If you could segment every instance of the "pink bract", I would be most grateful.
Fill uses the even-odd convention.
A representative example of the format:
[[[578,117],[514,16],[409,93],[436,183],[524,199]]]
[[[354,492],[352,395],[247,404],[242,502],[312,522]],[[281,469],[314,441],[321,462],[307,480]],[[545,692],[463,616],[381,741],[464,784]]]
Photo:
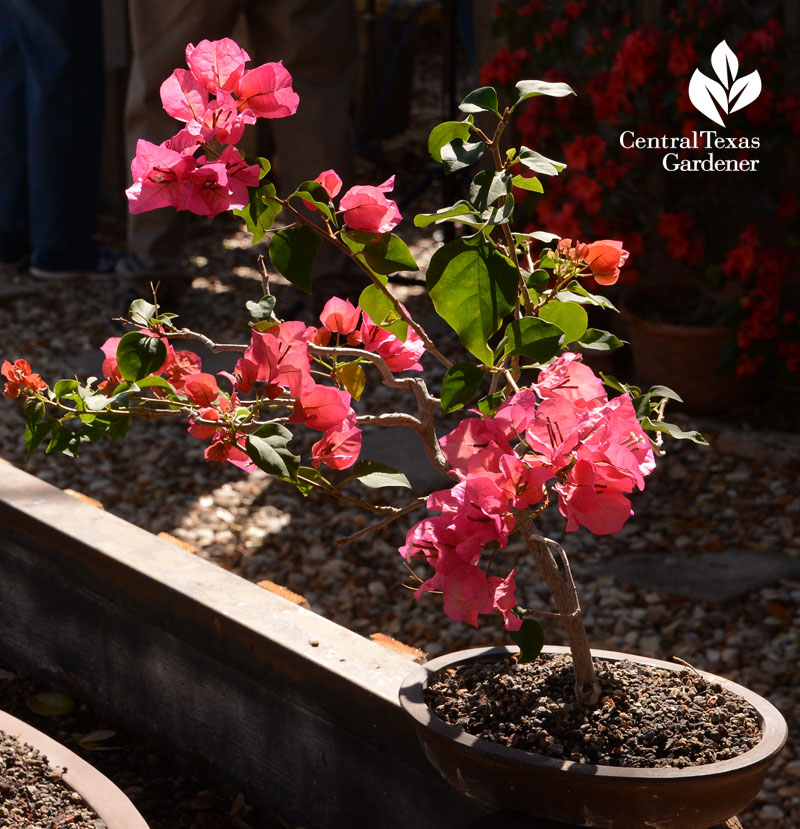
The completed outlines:
[[[264,64],[252,70],[245,71],[237,87],[238,103],[240,110],[250,109],[256,117],[279,118],[290,116],[296,112],[300,97],[293,91],[291,74],[283,67],[282,62]]]
[[[229,38],[214,41],[202,40],[196,47],[189,43],[186,48],[186,61],[194,77],[209,91],[213,93],[219,89],[231,92],[235,90],[238,82],[244,73],[244,64],[251,59],[246,51]]]
[[[401,221],[402,217],[395,202],[386,198],[384,193],[392,191],[394,184],[394,175],[379,186],[357,185],[349,189],[342,197],[339,204],[339,209],[344,212],[343,219],[348,226],[353,229],[379,233],[389,232]]]
[[[320,320],[323,326],[330,332],[346,335],[354,331],[358,324],[361,311],[348,300],[337,297],[333,297],[327,301],[320,314]]]
[[[312,465],[317,468],[322,463],[333,469],[342,470],[351,467],[357,461],[360,454],[362,442],[362,434],[356,423],[356,413],[351,409],[348,415],[340,425],[330,428],[324,433],[323,438],[312,446]]]

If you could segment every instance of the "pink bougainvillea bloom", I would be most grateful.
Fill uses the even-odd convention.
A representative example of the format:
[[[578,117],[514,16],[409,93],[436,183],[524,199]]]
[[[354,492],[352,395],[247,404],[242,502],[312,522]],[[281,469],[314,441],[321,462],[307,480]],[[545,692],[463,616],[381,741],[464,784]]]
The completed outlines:
[[[188,432],[194,437],[201,439],[210,439],[220,431],[219,426],[208,423],[202,423],[192,419],[188,428]],[[216,408],[207,407],[199,409],[196,415],[197,419],[205,421],[218,421],[222,418],[220,413]]]
[[[492,612],[494,604],[494,592],[484,572],[476,566],[465,563],[442,574],[439,582],[443,595],[443,607],[446,614],[453,620],[466,622],[474,627],[478,628],[478,614],[487,614]]]
[[[129,212],[136,214],[163,207],[171,206],[179,210],[185,210],[187,197],[193,187],[189,177],[198,164],[193,156],[172,150],[163,145],[156,145],[140,139],[137,143],[137,153],[131,164],[133,183],[125,192],[129,202]]]
[[[607,396],[602,381],[594,373],[591,368],[582,362],[580,355],[570,352],[565,352],[541,371],[533,387],[542,398],[559,397],[568,400],[583,409],[596,407],[607,402]]]
[[[364,311],[360,331],[349,335],[348,340],[356,333],[361,335],[357,338],[365,349],[382,357],[391,371],[398,372],[410,370],[421,371],[422,367],[419,360],[425,350],[424,342],[413,329],[409,328],[405,342],[401,341],[398,337],[374,324]]]
[[[327,191],[330,198],[337,196],[341,189],[342,185],[342,181],[338,174],[333,169],[329,169],[321,173],[316,177],[315,181],[321,184],[325,189]]]
[[[312,465],[318,468],[321,462],[333,469],[342,470],[351,467],[357,461],[360,454],[362,442],[362,434],[356,423],[356,413],[351,409],[349,414],[340,425],[329,429],[324,433],[323,438],[312,446]]]
[[[325,328],[331,332],[346,335],[355,330],[358,324],[361,310],[351,304],[349,300],[333,297],[327,301],[320,314],[320,320]]]
[[[599,535],[614,534],[620,531],[632,513],[631,503],[622,490],[609,485],[609,481],[598,474],[599,468],[589,460],[578,460],[570,471],[564,484],[556,484],[555,489],[559,495],[559,510],[567,520],[566,531],[571,532],[582,526]]]
[[[503,615],[504,623],[507,630],[515,631],[519,630],[522,624],[522,619],[513,612],[517,605],[515,576],[517,572],[515,568],[504,580],[499,577],[491,577],[487,580],[494,590],[493,603],[493,608]]]
[[[339,204],[339,208],[343,213],[344,222],[353,229],[377,233],[388,233],[401,221],[402,217],[395,202],[386,198],[384,194],[391,191],[394,186],[394,175],[379,186],[359,185],[350,188],[342,197]]]
[[[188,121],[186,130],[189,134],[197,136],[198,140],[208,143],[215,141],[228,145],[237,143],[242,137],[245,125],[255,123],[256,119],[251,111],[240,112],[236,101],[230,93],[223,91],[219,91],[215,100],[211,101],[201,116],[194,120]]]
[[[252,70],[245,71],[237,86],[238,105],[240,110],[250,109],[256,117],[279,118],[290,116],[296,112],[300,97],[292,89],[292,78],[281,62],[264,64]]]
[[[179,351],[174,351],[168,355],[168,359],[162,370],[165,378],[177,389],[180,390],[189,376],[197,374],[201,371],[202,366],[200,356],[190,351],[183,350]]]
[[[161,84],[160,93],[163,108],[172,117],[182,122],[199,121],[208,107],[209,99],[208,90],[190,71],[183,69],[177,69]]]
[[[623,249],[622,242],[613,240],[602,240],[588,244],[588,251],[583,259],[591,269],[593,278],[601,285],[612,285],[616,283],[620,274],[620,269],[625,263],[629,256],[629,252]]]
[[[213,375],[205,373],[198,373],[187,377],[184,383],[183,392],[193,404],[203,407],[207,407],[216,402],[219,397],[220,392],[216,379]]]
[[[251,343],[244,353],[244,358],[255,364],[257,371],[255,380],[277,387],[267,391],[268,396],[277,396],[280,392],[280,387],[286,387],[294,397],[300,396],[304,390],[314,387],[315,383],[310,373],[310,364],[308,354],[308,330],[302,321],[287,321],[261,332],[254,329],[251,333]]]
[[[193,76],[209,91],[213,93],[220,89],[230,92],[234,91],[245,70],[244,65],[250,58],[246,51],[229,38],[213,41],[203,40],[196,45],[188,44],[186,48],[186,60]]]
[[[235,390],[243,394],[248,394],[251,390],[254,383],[257,382],[258,372],[258,368],[255,363],[246,358],[242,357],[236,363],[233,374],[226,371],[219,372],[219,375],[228,379],[232,384]]]
[[[482,417],[464,419],[456,428],[440,439],[440,445],[446,459],[453,469],[463,474],[473,472],[479,469],[499,471],[500,458],[507,454],[513,454],[513,450],[502,429],[495,421]]]
[[[332,336],[331,331],[324,327],[320,328],[309,326],[308,329],[308,342],[319,346],[326,347],[329,345]]]
[[[32,373],[30,364],[23,359],[16,359],[13,364],[5,360],[0,368],[0,373],[6,380],[3,395],[7,398],[16,398],[27,392],[36,392],[48,387],[38,374]]]
[[[244,436],[236,434],[235,440],[219,431],[210,444],[206,449],[204,455],[207,461],[228,462],[249,473],[253,472],[257,468],[247,454],[244,448]]]
[[[319,431],[326,431],[340,426],[347,417],[350,410],[350,394],[346,391],[318,384],[303,392],[295,402],[293,411],[289,419],[289,423],[302,424]]]

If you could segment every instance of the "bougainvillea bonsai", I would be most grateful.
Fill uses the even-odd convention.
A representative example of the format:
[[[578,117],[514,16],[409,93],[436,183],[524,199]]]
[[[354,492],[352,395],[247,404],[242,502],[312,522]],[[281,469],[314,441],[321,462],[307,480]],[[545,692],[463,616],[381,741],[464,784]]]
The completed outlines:
[[[428,150],[449,174],[488,160],[473,177],[468,198],[414,220],[417,227],[457,221],[464,235],[437,248],[427,272],[427,288],[436,311],[449,325],[472,358],[452,363],[387,287],[389,273],[418,269],[408,247],[393,231],[402,218],[389,194],[395,182],[354,186],[340,196],[341,178],[329,169],[283,198],[277,195],[266,159],[247,159],[235,148],[245,126],[260,117],[289,117],[299,105],[289,74],[279,63],[246,70],[247,53],[228,39],[187,47],[188,70],[178,68],[162,87],[163,107],[185,126],[159,147],[141,140],[132,167],[134,182],[127,192],[133,212],[168,206],[209,216],[233,209],[258,242],[269,232],[269,256],[276,271],[309,293],[314,260],[323,243],[342,249],[371,281],[356,304],[334,296],[323,306],[319,327],[280,318],[264,269],[264,296],[247,304],[251,319],[247,344],[220,344],[176,324],[176,316],[144,298],[132,302],[127,316],[131,331],[104,342],[103,380],[63,379],[48,387],[24,360],[2,363],[6,397],[24,400],[28,454],[44,444],[46,451],[77,455],[83,443],[124,436],[132,417],[173,417],[188,421],[189,433],[205,443],[204,459],[269,472],[306,494],[314,489],[378,512],[377,528],[409,514],[421,501],[401,507],[377,506],[347,490],[349,480],[369,487],[407,485],[403,475],[360,457],[363,425],[405,426],[420,434],[431,465],[453,478],[453,485],[426,498],[430,514],[411,528],[400,552],[411,564],[428,564],[432,571],[415,592],[440,591],[448,616],[477,626],[479,615],[500,612],[525,661],[535,658],[541,645],[540,615],[560,617],[569,633],[579,700],[593,702],[599,694],[577,595],[563,548],[540,535],[534,520],[555,501],[569,532],[583,526],[598,534],[619,532],[632,513],[629,493],[644,486],[665,436],[703,440],[662,420],[669,389],[640,390],[607,376],[598,377],[580,356],[583,350],[608,350],[621,344],[611,334],[588,326],[586,306],[613,307],[595,288],[615,283],[629,254],[618,240],[580,242],[537,230],[513,231],[514,188],[541,193],[541,178],[558,176],[566,167],[528,147],[501,148],[501,139],[520,104],[540,96],[563,98],[574,93],[564,83],[517,82],[514,102],[500,110],[495,89],[486,86],[467,95],[459,107],[464,120],[443,122],[430,133]],[[502,552],[513,532],[523,535],[554,598],[555,612],[519,606],[513,566],[501,566]],[[368,384],[376,380],[412,395],[417,413],[363,412]],[[198,340],[214,351],[239,352],[230,372],[206,373],[197,354],[174,347],[179,340]],[[294,426],[321,433],[305,462],[290,449]],[[437,360],[446,372],[437,397],[426,385],[421,359]],[[465,414],[450,433],[437,438],[438,414]],[[272,227],[279,213],[285,221],[279,230]]]

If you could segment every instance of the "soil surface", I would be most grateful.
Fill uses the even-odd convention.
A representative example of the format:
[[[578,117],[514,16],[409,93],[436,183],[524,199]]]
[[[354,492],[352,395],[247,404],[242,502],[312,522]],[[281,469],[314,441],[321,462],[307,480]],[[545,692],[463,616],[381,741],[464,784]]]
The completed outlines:
[[[179,757],[166,745],[132,734],[91,707],[78,701],[73,711],[63,705],[64,713],[36,714],[31,707],[41,710],[36,697],[51,690],[36,681],[0,667],[0,708],[31,725],[64,745],[113,781],[131,800],[151,829],[292,829],[293,825],[276,816],[253,808],[241,791],[229,785],[200,757]],[[59,775],[30,748],[7,759],[5,741],[0,747],[0,829],[105,829],[105,824],[80,805],[84,802],[59,780]],[[66,791],[61,797],[73,810],[76,822],[71,822],[58,811],[62,807],[51,790],[57,786]],[[33,812],[24,812],[39,802],[50,811],[35,816]]]
[[[11,827],[45,826],[49,829],[60,829],[65,826],[74,829],[106,829],[106,825],[83,800],[81,796],[64,783],[59,769],[51,767],[45,757],[30,746],[0,731],[0,825]]]
[[[533,663],[519,664],[512,657],[490,662],[472,662],[439,674],[425,691],[426,702],[441,719],[475,736],[513,748],[573,762],[625,767],[647,768],[696,766],[730,759],[752,749],[762,736],[756,710],[746,701],[689,669],[675,672],[626,661],[597,661],[597,674],[602,690],[599,705],[589,712],[575,703],[573,670],[569,656],[542,656]]]

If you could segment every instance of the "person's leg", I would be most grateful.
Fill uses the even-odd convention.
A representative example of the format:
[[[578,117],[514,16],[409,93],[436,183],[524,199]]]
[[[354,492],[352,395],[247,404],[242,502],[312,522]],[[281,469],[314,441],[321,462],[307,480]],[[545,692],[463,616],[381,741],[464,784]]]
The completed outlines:
[[[138,138],[159,144],[178,132],[182,125],[163,110],[159,87],[176,68],[186,68],[185,49],[188,43],[196,44],[203,39],[214,40],[229,36],[239,12],[239,3],[227,1],[222,3],[203,0],[129,0],[129,21],[133,56],[126,102],[125,122],[126,150],[129,159],[134,158]],[[137,269],[154,276],[179,275],[187,215],[169,207],[129,216],[127,245],[134,277]]]
[[[72,0],[11,0],[11,8],[26,71],[25,106],[21,100],[14,109],[25,111],[27,122],[28,207],[33,266],[49,269],[94,269],[97,263],[97,250],[93,235],[96,228],[103,113],[103,75],[102,24],[100,0],[85,0],[78,15]]]
[[[25,103],[25,74],[23,58],[18,46],[12,6],[9,0],[0,0],[0,113],[23,113],[16,117],[0,117],[0,156],[6,161],[0,193],[0,263],[15,263],[30,253],[30,243],[28,233],[28,207]]]
[[[282,189],[286,191],[330,168],[336,169],[347,188],[355,183],[355,164],[351,109],[357,63],[356,18],[353,0],[282,0],[278,2],[251,0],[246,9],[254,47],[254,64],[281,60],[293,77],[293,87],[300,99],[297,113],[291,117],[269,121],[275,139]]]
[[[246,9],[254,47],[254,65],[281,60],[292,76],[294,89],[299,95],[298,110],[292,117],[268,121],[275,140],[280,194],[285,195],[304,181],[313,179],[325,169],[335,169],[343,181],[343,191],[355,184],[355,156],[351,111],[358,57],[355,6],[352,0],[282,0],[278,2],[251,0]],[[330,245],[323,245],[315,266],[313,309],[318,312],[327,298],[334,295],[355,299],[368,282],[345,256]]]

